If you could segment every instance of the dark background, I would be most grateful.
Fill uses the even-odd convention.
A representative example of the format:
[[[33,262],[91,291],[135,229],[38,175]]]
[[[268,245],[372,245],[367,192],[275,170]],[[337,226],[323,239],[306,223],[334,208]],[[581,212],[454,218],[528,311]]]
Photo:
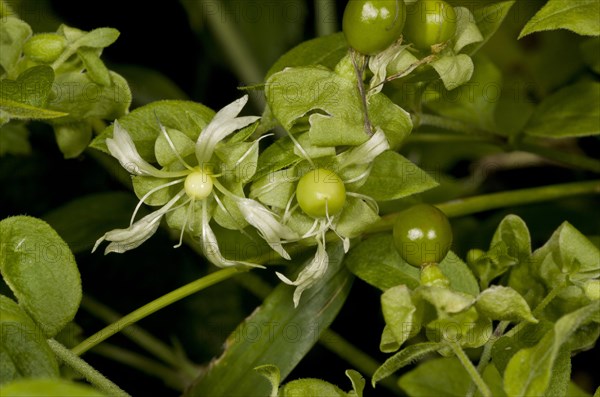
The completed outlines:
[[[38,32],[55,30],[59,21],[84,30],[105,26],[117,28],[122,34],[117,42],[105,50],[103,57],[109,67],[123,74],[132,84],[135,107],[157,99],[188,98],[218,109],[240,95],[236,87],[249,83],[235,73],[235,67],[203,17],[189,11],[198,8],[199,1],[182,3],[178,2],[103,1],[69,2],[55,0],[23,3],[21,16]],[[57,150],[51,130],[43,124],[33,124],[31,138],[35,153],[29,158],[9,156],[0,158],[0,217],[21,214],[43,217],[49,211],[85,194],[125,189],[85,155],[77,159],[65,161]],[[153,242],[126,254],[109,256],[82,254],[77,256],[85,292],[124,314],[165,293],[202,275],[209,268],[190,250],[184,247],[177,250],[169,249],[172,242],[166,232],[160,231]],[[217,288],[204,291],[201,297],[191,297],[167,308],[142,321],[140,325],[167,342],[178,340],[192,360],[202,363],[219,354],[221,343],[233,328],[261,302],[234,282],[225,282]],[[452,220],[457,240],[455,250],[463,255],[469,247],[485,248],[499,220],[508,212],[520,214],[535,232],[533,246],[539,247],[563,220],[567,219],[585,234],[599,235],[597,213],[582,213],[581,208],[595,208],[590,199],[572,199],[561,202],[480,214],[476,217]],[[349,298],[332,328],[360,348],[382,361],[387,357],[377,349],[384,323],[381,314],[371,309],[379,306],[380,292],[357,279]],[[301,20],[289,22],[295,26],[275,37],[263,25],[276,22],[264,15],[255,20],[256,14],[237,14],[240,29],[273,40],[256,41],[250,33],[246,34],[248,48],[256,52],[260,70],[265,73],[278,56],[304,40],[315,37],[315,10],[312,0],[304,4]],[[586,179],[591,175],[544,163],[526,170],[492,169],[480,191],[486,192]],[[156,379],[91,353],[85,359],[133,395],[176,395]],[[349,382],[343,373],[350,366],[318,344],[288,378],[321,377],[348,390]],[[573,378],[591,393],[599,383],[594,370],[598,362],[598,348],[576,356],[573,362]],[[487,47],[490,56],[500,60],[505,72],[524,79],[533,73],[526,57],[515,57],[513,48],[503,56],[502,42],[491,41]],[[523,54],[546,51],[547,41],[535,36],[515,44]],[[466,177],[471,172],[472,158],[453,162],[447,171],[456,178]],[[81,311],[76,320],[88,334],[103,327],[102,323]],[[525,7],[506,21],[506,30],[517,30],[528,17]],[[553,82],[532,80],[531,100],[551,89]],[[108,342],[134,350],[138,348],[118,334]],[[582,148],[590,153],[598,153],[598,139],[583,140]],[[334,15],[339,22],[346,1],[338,1]],[[229,10],[236,10],[241,1],[225,1]],[[277,281],[273,276],[263,275],[274,286]],[[385,388],[376,388],[377,395],[385,396]],[[157,71],[163,76],[149,75],[147,71]]]

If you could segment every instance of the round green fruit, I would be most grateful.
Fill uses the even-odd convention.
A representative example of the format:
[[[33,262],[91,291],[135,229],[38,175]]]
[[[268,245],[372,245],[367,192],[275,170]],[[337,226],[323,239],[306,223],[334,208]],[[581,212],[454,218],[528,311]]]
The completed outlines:
[[[349,0],[347,4],[344,12],[342,25],[344,34],[349,45],[357,51],[366,55],[373,55],[382,51],[388,47],[401,36],[404,27],[406,16],[406,8],[404,0]]]
[[[406,39],[410,42],[417,48],[423,50],[430,50],[431,46],[445,42],[453,38],[456,32],[457,17],[454,8],[444,1],[440,0],[420,0],[409,8],[405,28],[403,33]]]
[[[66,39],[61,35],[54,33],[42,33],[31,37],[24,45],[23,49],[25,56],[36,62],[45,63],[49,63],[53,62],[62,54],[66,47]]]
[[[344,184],[337,174],[329,170],[319,168],[306,173],[299,181],[296,190],[296,196],[299,206],[306,214],[316,218],[321,218],[335,215],[341,212],[346,200],[346,192]]]
[[[212,193],[213,189],[213,180],[211,175],[201,170],[197,170],[187,175],[184,184],[184,188],[187,195],[191,198],[195,200],[201,200],[206,198]]]
[[[452,232],[450,224],[445,214],[437,208],[428,204],[417,204],[399,213],[395,222],[393,232],[394,242],[397,249],[403,259],[411,265],[418,267],[441,262],[447,254],[450,248],[452,241]]]

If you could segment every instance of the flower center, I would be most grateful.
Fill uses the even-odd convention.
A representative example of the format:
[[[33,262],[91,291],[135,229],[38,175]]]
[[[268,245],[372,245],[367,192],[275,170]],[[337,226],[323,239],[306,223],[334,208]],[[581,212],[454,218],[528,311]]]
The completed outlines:
[[[197,200],[201,200],[207,198],[211,193],[213,189],[213,180],[211,175],[205,172],[199,170],[191,173],[186,177],[184,184],[184,188],[187,195],[191,198]]]
[[[323,169],[316,169],[309,172],[302,177],[298,183],[296,191],[296,198],[301,209],[307,214],[316,218],[322,218],[327,215],[332,216],[339,214],[342,210],[346,201],[346,192],[344,184],[337,174],[329,170]]]

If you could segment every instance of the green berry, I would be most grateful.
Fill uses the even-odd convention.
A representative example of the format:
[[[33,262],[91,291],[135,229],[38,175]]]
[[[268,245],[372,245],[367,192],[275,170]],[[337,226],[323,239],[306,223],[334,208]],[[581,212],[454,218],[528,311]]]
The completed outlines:
[[[418,267],[441,262],[447,254],[450,248],[452,241],[452,232],[450,224],[445,214],[437,208],[428,204],[417,204],[399,213],[395,222],[393,232],[394,242],[397,249],[403,259],[411,265]]]
[[[421,50],[429,50],[434,45],[443,43],[453,38],[456,32],[457,17],[454,8],[444,1],[440,0],[420,0],[409,8],[405,28],[403,33],[408,42],[412,43],[415,47]]]
[[[187,195],[191,198],[197,200],[201,200],[207,198],[213,190],[213,183],[212,176],[205,172],[199,170],[191,173],[186,177],[184,184],[184,188]]]
[[[366,55],[373,55],[382,51],[388,47],[400,37],[405,24],[406,12],[406,8],[404,0],[349,0],[345,9],[342,22],[344,34],[349,45],[357,51]]]
[[[306,214],[316,218],[321,218],[335,215],[341,212],[346,200],[346,192],[344,184],[337,174],[329,170],[319,168],[306,173],[299,181],[296,190],[296,196],[299,206]]]

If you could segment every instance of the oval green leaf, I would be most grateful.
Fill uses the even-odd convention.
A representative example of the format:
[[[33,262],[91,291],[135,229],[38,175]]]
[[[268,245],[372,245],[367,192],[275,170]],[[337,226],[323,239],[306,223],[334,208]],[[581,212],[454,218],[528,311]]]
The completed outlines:
[[[25,216],[9,217],[0,222],[0,270],[4,279],[13,292],[20,304],[49,337],[56,335],[64,326],[72,320],[79,307],[82,294],[80,277],[74,257],[68,246],[46,222],[35,218]]]

